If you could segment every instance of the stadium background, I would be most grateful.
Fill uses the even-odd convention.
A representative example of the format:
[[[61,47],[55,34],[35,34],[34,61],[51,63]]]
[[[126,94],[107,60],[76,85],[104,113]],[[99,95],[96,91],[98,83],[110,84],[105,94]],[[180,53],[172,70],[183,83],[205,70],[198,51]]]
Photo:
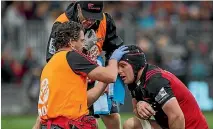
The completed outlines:
[[[105,2],[104,11],[112,15],[115,21],[117,27],[117,31],[124,41],[125,44],[138,44],[145,52],[150,63],[159,65],[161,67],[170,71],[180,78],[187,86],[196,98],[207,119],[211,129],[213,129],[213,2],[131,2],[123,1],[109,2]],[[46,46],[51,28],[54,21],[66,8],[70,2],[68,1],[64,2],[60,1],[48,2],[37,2],[27,1],[23,2],[17,1],[18,2],[1,1],[1,16],[2,20],[1,31],[1,92],[2,96],[1,111],[1,119],[2,129],[27,129],[31,128],[35,121],[37,114],[36,106],[39,88],[39,78],[41,70],[45,63]],[[123,121],[132,115],[132,108],[129,93],[127,93],[126,101],[125,105],[121,107],[121,117]],[[100,129],[104,128],[100,121]]]

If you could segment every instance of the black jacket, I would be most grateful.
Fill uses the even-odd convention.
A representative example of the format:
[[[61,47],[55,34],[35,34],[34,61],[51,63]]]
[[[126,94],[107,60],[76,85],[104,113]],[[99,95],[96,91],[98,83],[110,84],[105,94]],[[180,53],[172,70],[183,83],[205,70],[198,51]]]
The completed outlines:
[[[113,51],[122,45],[123,45],[123,41],[116,33],[116,28],[115,23],[111,16],[107,13],[105,13],[107,24],[106,31],[106,35],[102,50],[106,52],[106,59],[108,60]],[[66,15],[69,20],[72,21],[78,22],[77,13],[77,6],[78,2],[74,2],[76,3],[71,3],[67,8],[65,12]],[[46,55],[46,61],[48,62],[50,58],[54,55],[55,51],[55,47],[52,44],[52,42],[54,38],[53,32],[55,31],[55,28],[53,24],[52,30],[48,41],[48,43]],[[99,26],[100,21],[99,21],[90,28],[91,29],[97,30]]]

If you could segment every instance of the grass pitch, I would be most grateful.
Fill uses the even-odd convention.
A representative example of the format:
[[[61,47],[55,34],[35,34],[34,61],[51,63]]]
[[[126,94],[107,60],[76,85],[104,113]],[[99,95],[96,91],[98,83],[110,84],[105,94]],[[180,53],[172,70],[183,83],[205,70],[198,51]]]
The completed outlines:
[[[32,129],[33,126],[35,122],[36,116],[1,116],[1,129]],[[213,112],[204,112],[204,114],[208,122],[210,129],[213,129]],[[121,113],[121,119],[122,123],[129,118],[133,116],[133,114],[129,113]],[[105,127],[101,120],[99,120],[99,128],[101,129],[105,129]]]

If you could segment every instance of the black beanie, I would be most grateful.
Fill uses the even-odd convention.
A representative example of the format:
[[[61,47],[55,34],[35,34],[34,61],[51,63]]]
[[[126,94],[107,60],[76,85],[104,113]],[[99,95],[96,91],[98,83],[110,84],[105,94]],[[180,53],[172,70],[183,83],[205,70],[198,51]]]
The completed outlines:
[[[137,75],[139,70],[147,64],[145,55],[141,48],[138,48],[140,47],[133,45],[129,45],[131,46],[127,46],[129,51],[128,53],[124,54],[120,61],[124,61],[128,63],[132,66],[134,74],[135,79],[136,81]]]

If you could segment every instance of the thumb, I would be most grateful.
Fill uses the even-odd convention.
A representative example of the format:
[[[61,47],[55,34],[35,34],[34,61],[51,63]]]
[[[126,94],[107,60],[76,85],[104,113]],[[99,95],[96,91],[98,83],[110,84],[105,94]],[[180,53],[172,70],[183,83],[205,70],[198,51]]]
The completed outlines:
[[[136,109],[137,105],[137,101],[134,97],[132,100],[133,109]]]
[[[88,38],[89,34],[89,31],[87,31],[84,37],[87,38]]]
[[[92,35],[96,35],[95,31],[92,29],[91,28],[91,33]]]

